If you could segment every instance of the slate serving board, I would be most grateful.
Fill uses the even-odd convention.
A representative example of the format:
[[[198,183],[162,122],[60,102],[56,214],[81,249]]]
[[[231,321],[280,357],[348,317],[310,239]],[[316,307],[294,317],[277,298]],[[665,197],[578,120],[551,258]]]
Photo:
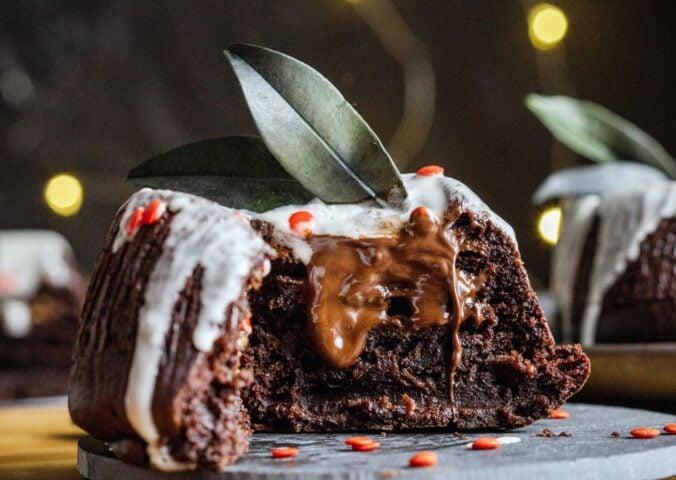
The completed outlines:
[[[662,435],[654,439],[642,440],[632,438],[627,432],[640,425],[661,428],[664,424],[676,422],[674,416],[642,410],[581,404],[570,404],[565,407],[572,415],[567,420],[541,420],[528,427],[508,432],[491,432],[490,436],[508,436],[521,438],[520,442],[505,445],[494,451],[476,451],[466,448],[472,439],[489,433],[472,433],[458,439],[450,433],[426,432],[388,434],[384,437],[377,433],[369,435],[381,442],[382,448],[373,452],[352,452],[342,441],[352,434],[255,434],[252,439],[250,452],[223,473],[199,472],[168,474],[127,465],[112,457],[103,443],[90,438],[81,439],[78,446],[78,472],[92,480],[126,479],[163,480],[169,479],[246,480],[272,479],[277,480],[374,480],[403,479],[503,480],[554,479],[573,478],[577,480],[598,479],[653,479],[676,475],[676,435]],[[441,458],[436,468],[414,469],[407,467],[409,455],[420,450],[436,450]],[[275,460],[269,455],[272,448],[287,445],[299,446],[301,455],[291,460]],[[546,428],[558,434],[562,431],[570,433],[571,437],[540,438],[535,435]],[[621,432],[621,438],[610,437],[613,431]]]

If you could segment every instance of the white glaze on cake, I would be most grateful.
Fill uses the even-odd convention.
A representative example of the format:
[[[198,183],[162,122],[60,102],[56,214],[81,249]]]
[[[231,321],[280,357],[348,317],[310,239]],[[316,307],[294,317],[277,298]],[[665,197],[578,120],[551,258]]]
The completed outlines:
[[[199,197],[168,191],[143,189],[132,196],[125,207],[113,246],[113,253],[117,252],[130,238],[125,229],[130,216],[136,208],[143,207],[160,197],[174,215],[160,257],[151,273],[146,287],[143,307],[138,312],[136,343],[125,396],[125,407],[128,420],[135,430],[148,444],[147,450],[153,466],[163,471],[176,471],[194,468],[194,465],[180,463],[172,459],[157,430],[152,413],[152,401],[166,334],[170,326],[172,310],[188,279],[200,264],[204,270],[201,280],[201,307],[192,340],[195,347],[204,353],[211,350],[223,327],[223,322],[238,322],[236,316],[225,318],[230,305],[240,297],[253,269],[260,267],[261,255],[271,251],[249,225],[247,220],[236,212]]]
[[[486,216],[516,243],[515,235],[511,227],[488,207],[478,196],[465,185],[457,180],[440,174],[428,176],[412,174],[402,175],[408,194],[403,210],[391,208],[382,208],[370,201],[357,204],[328,205],[317,199],[303,205],[289,205],[262,213],[245,212],[252,218],[266,221],[274,226],[273,234],[275,242],[292,249],[296,258],[307,264],[313,254],[309,245],[302,237],[291,231],[289,224],[289,216],[299,210],[309,211],[314,217],[313,233],[317,235],[332,235],[352,238],[371,237],[386,237],[395,234],[408,219],[412,210],[417,207],[425,206],[440,216],[452,202],[460,201],[464,208]]]
[[[43,282],[56,288],[69,286],[72,281],[73,270],[68,262],[72,257],[72,251],[66,239],[56,232],[39,230],[14,230],[0,232],[0,319],[5,334],[12,337],[19,338],[28,334],[32,326],[29,303],[31,298],[36,295]]]
[[[605,295],[608,290],[625,270],[628,264],[638,258],[641,244],[650,233],[654,232],[661,220],[676,217],[676,182],[658,182],[646,189],[621,193],[615,193],[601,197],[592,196],[567,200],[564,204],[564,220],[561,238],[558,243],[553,267],[552,282],[557,307],[562,314],[563,341],[572,341],[572,320],[573,294],[577,269],[581,260],[582,249],[592,222],[598,217],[600,221],[586,302],[582,317],[581,334],[581,343],[587,346],[595,344],[598,321]]]

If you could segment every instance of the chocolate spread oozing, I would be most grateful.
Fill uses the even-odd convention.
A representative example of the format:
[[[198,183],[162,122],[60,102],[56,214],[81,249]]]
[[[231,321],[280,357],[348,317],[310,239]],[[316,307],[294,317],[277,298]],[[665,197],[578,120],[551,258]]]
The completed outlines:
[[[449,376],[450,398],[453,401],[453,376],[461,358],[461,345],[458,334],[462,321],[473,317],[478,326],[482,321],[481,306],[474,302],[474,298],[485,282],[484,274],[471,275],[457,268],[456,260],[460,251],[470,251],[470,246],[455,235],[449,226],[455,218],[442,221],[426,209],[416,209],[409,222],[395,237],[361,239],[357,240],[343,237],[316,236],[309,239],[314,253],[308,267],[308,280],[307,297],[309,333],[322,357],[334,368],[346,368],[354,364],[364,349],[369,331],[377,326],[392,322],[401,327],[400,315],[407,313],[415,330],[451,323],[452,353]]]

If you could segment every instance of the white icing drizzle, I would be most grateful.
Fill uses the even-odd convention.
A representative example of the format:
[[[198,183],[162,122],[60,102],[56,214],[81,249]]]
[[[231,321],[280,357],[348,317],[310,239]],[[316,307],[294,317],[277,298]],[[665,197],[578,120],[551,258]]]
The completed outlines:
[[[125,400],[127,418],[136,431],[148,444],[147,450],[153,466],[163,471],[178,471],[194,468],[194,465],[180,463],[172,459],[158,432],[152,416],[152,401],[160,362],[173,308],[186,282],[199,264],[204,268],[201,284],[201,307],[192,340],[195,347],[204,352],[210,351],[222,328],[228,306],[239,297],[261,252],[267,252],[268,248],[263,241],[251,228],[245,218],[235,212],[205,199],[186,194],[159,190],[143,189],[132,196],[125,207],[113,246],[113,254],[130,238],[125,229],[129,218],[136,208],[147,206],[153,199],[159,198],[166,202],[168,210],[174,214],[162,252],[149,278],[146,288],[143,307],[139,310],[135,349],[129,376]],[[236,322],[238,318],[230,317],[227,322]]]
[[[488,207],[479,197],[464,184],[455,179],[441,175],[424,176],[413,174],[402,175],[408,194],[404,209],[383,208],[369,201],[356,204],[327,205],[317,198],[305,205],[291,205],[281,207],[262,213],[245,212],[252,218],[269,222],[274,226],[273,235],[275,241],[293,250],[295,256],[306,264],[310,261],[312,251],[309,245],[302,237],[291,231],[288,220],[290,215],[299,210],[307,210],[314,216],[315,222],[312,233],[319,235],[335,235],[353,238],[368,237],[384,237],[393,235],[408,219],[412,210],[423,205],[441,216],[451,202],[458,200],[468,209],[485,215],[516,243],[515,235],[511,227]]]
[[[606,292],[625,270],[628,264],[638,258],[642,241],[654,231],[662,220],[676,216],[676,182],[659,182],[643,190],[612,194],[601,197],[586,197],[570,202],[565,206],[562,236],[558,243],[553,269],[553,290],[558,308],[565,314],[563,326],[567,330],[563,341],[572,341],[571,316],[575,278],[585,240],[594,219],[599,218],[599,226],[596,249],[589,281],[589,289],[582,318],[581,333],[581,344],[588,346],[595,343],[598,320]]]
[[[600,200],[597,195],[590,195],[574,199],[566,199],[562,202],[563,220],[561,235],[553,254],[552,265],[551,290],[555,293],[555,307],[559,312],[561,320],[560,341],[569,343],[573,342],[573,295],[576,278],[576,272],[584,245],[584,241],[587,237],[592,221],[595,216]]]
[[[0,232],[0,304],[0,319],[5,334],[20,339],[30,332],[32,324],[29,301],[36,293],[43,282],[55,287],[65,287],[71,283],[73,273],[68,261],[72,256],[72,251],[66,239],[56,232],[40,230],[14,230]]]

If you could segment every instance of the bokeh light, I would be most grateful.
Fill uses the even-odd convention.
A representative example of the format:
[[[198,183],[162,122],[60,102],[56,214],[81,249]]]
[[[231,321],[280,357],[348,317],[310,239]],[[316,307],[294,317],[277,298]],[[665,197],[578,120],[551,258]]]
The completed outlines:
[[[543,241],[551,245],[555,245],[558,241],[560,236],[561,223],[562,219],[562,212],[560,207],[551,207],[542,212],[539,218],[537,226],[538,232]]]
[[[83,199],[83,189],[80,181],[72,175],[68,174],[58,174],[50,179],[47,183],[44,190],[44,197],[47,204],[56,214],[65,217],[74,215],[80,210]]]
[[[568,21],[563,11],[557,7],[543,2],[532,7],[528,15],[529,35],[531,41],[535,47],[542,50],[546,50],[554,47],[561,42],[567,33],[568,25]]]

